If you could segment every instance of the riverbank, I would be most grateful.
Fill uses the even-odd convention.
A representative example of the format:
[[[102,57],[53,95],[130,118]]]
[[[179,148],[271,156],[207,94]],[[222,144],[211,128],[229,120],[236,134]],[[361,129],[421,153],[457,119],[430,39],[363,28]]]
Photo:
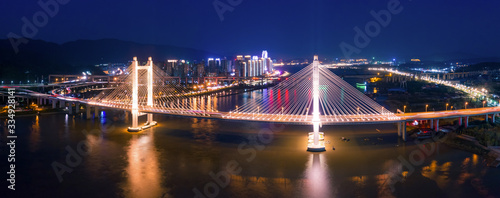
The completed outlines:
[[[42,109],[44,110],[36,111],[16,111],[15,114],[16,117],[25,117],[39,115],[47,115],[54,114],[63,113],[66,111],[59,109]],[[4,113],[0,113],[0,119],[3,119],[8,118],[8,113],[6,112],[2,112]]]
[[[494,124],[484,123],[470,128],[460,128],[454,133],[450,133],[445,143],[448,146],[467,151],[483,156],[487,165],[490,167],[500,167],[500,150],[498,146],[500,141],[498,135],[500,126]]]

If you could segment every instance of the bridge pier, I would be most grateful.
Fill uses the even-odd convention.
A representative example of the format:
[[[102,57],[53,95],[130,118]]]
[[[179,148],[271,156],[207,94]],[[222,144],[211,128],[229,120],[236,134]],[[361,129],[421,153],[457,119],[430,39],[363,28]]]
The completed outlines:
[[[469,124],[469,116],[466,116],[464,122],[464,127],[467,128],[468,128]]]
[[[91,106],[88,104],[86,104],[86,119],[89,120],[90,120],[92,116],[91,111]]]
[[[492,114],[492,121],[490,122],[495,123],[495,121],[496,113]]]
[[[153,123],[154,122],[153,119],[153,115],[154,114],[150,113],[148,114],[147,115],[147,119],[148,117],[147,122],[149,123]]]
[[[100,118],[99,117],[99,108],[100,107],[96,106],[94,108],[94,119]]]
[[[57,105],[57,100],[52,99],[51,101],[52,105],[52,109],[56,109]]]
[[[434,119],[431,119],[430,122],[430,128],[433,129],[434,129]]]
[[[80,103],[79,102],[75,102],[75,114],[78,114],[80,109]]]
[[[462,119],[463,121],[462,117],[459,117],[458,120],[458,126],[462,126]]]
[[[73,115],[73,106],[72,108],[73,103],[71,102],[69,102],[68,105],[69,115]]]
[[[439,131],[439,119],[436,119],[434,129],[436,132]]]
[[[397,133],[398,131],[398,137],[401,137],[402,135],[402,126],[399,122],[397,125],[398,129]]]
[[[131,113],[132,115],[132,127],[129,128],[129,131],[135,130],[139,130],[140,132],[140,129],[138,127],[138,111],[137,109],[133,109]]]
[[[403,138],[401,139],[406,142],[407,140],[407,134],[406,125],[406,121],[402,121],[404,122],[398,122],[398,135]]]

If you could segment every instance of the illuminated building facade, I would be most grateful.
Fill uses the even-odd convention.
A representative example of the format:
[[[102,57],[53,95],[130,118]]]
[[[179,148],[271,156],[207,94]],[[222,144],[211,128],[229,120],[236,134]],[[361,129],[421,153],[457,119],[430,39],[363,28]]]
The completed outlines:
[[[268,53],[265,49],[262,53],[262,57],[246,55],[247,56],[239,55],[237,56],[235,65],[236,65],[235,71],[236,75],[243,77],[249,77],[262,76],[269,72],[273,71],[273,61],[268,57]]]

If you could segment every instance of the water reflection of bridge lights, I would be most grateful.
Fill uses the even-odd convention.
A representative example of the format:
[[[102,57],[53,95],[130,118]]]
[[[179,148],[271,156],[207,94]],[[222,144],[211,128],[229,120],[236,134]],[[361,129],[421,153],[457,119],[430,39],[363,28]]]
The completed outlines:
[[[128,147],[127,157],[128,161],[128,167],[126,168],[127,182],[123,187],[124,193],[126,197],[162,197],[165,190],[161,185],[162,181],[161,176],[162,174],[158,160],[158,156],[154,142],[154,133],[151,132],[137,136],[133,136]]]
[[[306,165],[305,176],[306,181],[307,179],[306,187],[306,191],[304,192],[307,197],[334,197],[331,192],[332,192],[332,188],[336,187],[331,185],[331,179],[329,170],[328,166],[325,162],[325,158],[324,154],[313,153],[309,155],[308,161]],[[337,191],[334,188],[333,191]]]

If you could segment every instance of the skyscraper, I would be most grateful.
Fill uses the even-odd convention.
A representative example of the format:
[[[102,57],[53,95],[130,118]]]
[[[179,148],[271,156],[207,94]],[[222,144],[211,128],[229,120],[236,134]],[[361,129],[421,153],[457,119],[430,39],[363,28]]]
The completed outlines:
[[[167,75],[171,76],[173,75],[173,71],[177,68],[176,67],[178,60],[167,60],[165,64],[165,68],[164,69]]]

